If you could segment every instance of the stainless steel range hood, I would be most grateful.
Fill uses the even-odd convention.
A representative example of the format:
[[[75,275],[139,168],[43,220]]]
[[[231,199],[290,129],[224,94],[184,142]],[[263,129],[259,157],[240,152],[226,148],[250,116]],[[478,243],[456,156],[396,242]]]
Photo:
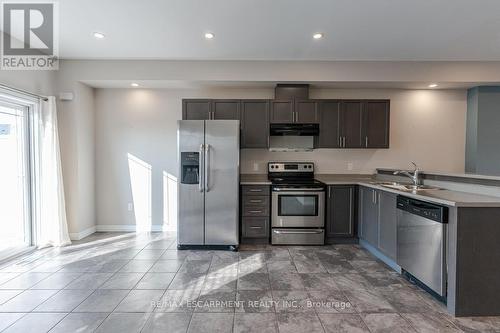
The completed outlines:
[[[270,144],[269,151],[292,152],[297,152],[312,151],[314,148],[314,137],[310,136],[270,136]]]
[[[312,151],[314,148],[314,137],[319,135],[319,124],[271,124],[270,131],[270,151],[290,152],[295,152]]]
[[[270,124],[270,135],[273,136],[319,136],[319,124]]]

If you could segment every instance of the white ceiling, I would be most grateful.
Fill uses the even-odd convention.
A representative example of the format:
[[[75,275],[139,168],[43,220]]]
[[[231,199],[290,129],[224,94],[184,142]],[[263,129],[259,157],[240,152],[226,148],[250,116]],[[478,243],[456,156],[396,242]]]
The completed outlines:
[[[494,0],[243,0],[60,0],[59,4],[60,16],[60,54],[61,58],[94,59],[134,59],[259,60],[464,60],[492,61],[500,59],[500,0]],[[95,30],[106,34],[106,39],[98,40],[91,35]],[[321,40],[312,40],[313,32],[323,32],[326,36]],[[208,31],[215,33],[214,40],[205,40],[203,36]]]

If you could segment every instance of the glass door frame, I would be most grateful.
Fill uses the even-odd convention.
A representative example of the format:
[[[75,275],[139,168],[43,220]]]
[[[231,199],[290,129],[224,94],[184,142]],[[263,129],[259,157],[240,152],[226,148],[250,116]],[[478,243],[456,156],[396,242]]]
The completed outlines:
[[[0,262],[4,261],[28,251],[33,250],[36,239],[35,230],[35,210],[34,200],[35,196],[34,175],[34,163],[35,161],[33,147],[35,137],[33,119],[33,114],[34,108],[38,106],[39,101],[32,98],[25,98],[16,94],[8,93],[3,93],[0,89],[0,105],[16,109],[24,113],[23,122],[24,131],[23,136],[25,149],[23,154],[24,164],[24,189],[25,193],[23,207],[24,205],[24,246],[20,247],[16,247],[0,252]]]

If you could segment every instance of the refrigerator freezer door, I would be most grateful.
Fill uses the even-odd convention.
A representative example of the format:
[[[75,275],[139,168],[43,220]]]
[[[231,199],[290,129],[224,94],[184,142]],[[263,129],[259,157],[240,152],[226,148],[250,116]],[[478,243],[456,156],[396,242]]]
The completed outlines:
[[[203,176],[204,120],[183,120],[178,122],[178,149],[179,175],[187,174],[186,179],[181,179],[178,183],[178,245],[204,245],[204,207]],[[196,167],[192,161],[198,157],[200,164]]]
[[[205,160],[207,172],[205,182],[205,245],[238,245],[239,225],[238,221],[239,211],[239,147],[240,125],[239,121],[235,120],[209,120],[205,122]]]

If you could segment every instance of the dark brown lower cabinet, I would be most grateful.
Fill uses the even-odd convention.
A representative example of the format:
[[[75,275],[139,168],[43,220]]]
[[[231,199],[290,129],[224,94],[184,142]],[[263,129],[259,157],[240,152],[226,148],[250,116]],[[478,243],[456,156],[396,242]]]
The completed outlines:
[[[379,209],[379,249],[386,255],[393,260],[397,259],[397,210],[396,205],[397,199],[397,195],[389,192],[379,191],[378,199]]]
[[[367,242],[377,249],[379,245],[378,241],[379,237],[379,214],[378,195],[378,190],[371,188],[361,186],[359,189],[359,238]]]
[[[368,243],[391,259],[395,261],[397,257],[397,209],[396,207],[397,195],[392,193],[362,186],[359,187],[359,229],[358,233],[360,239]]]
[[[327,199],[326,205],[327,209],[326,220],[326,232],[327,242],[335,242],[335,238],[353,238],[355,234],[354,228],[355,224],[356,202],[356,185],[333,185],[327,187]]]
[[[270,228],[270,186],[264,185],[245,185],[241,187],[241,202],[240,206],[241,218],[241,243],[263,243],[265,244],[269,242]]]

